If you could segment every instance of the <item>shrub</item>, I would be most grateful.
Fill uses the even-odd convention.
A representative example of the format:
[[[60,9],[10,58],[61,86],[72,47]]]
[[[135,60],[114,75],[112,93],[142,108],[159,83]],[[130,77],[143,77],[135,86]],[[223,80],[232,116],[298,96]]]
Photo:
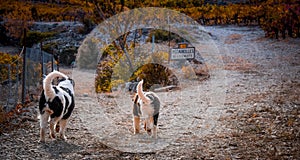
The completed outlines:
[[[168,41],[182,42],[183,40],[180,36],[174,33],[164,30],[156,29],[157,30],[152,30],[150,34],[148,40],[147,38],[147,42],[152,42],[152,37],[154,34],[155,39],[155,43],[167,42]]]
[[[35,44],[36,44],[48,38],[55,36],[58,33],[52,32],[46,32],[32,31],[28,31],[26,37],[26,45],[27,47],[31,47]],[[21,38],[21,43],[23,40],[23,38]]]
[[[10,75],[16,75],[19,70],[15,68],[17,68],[18,60],[19,57],[17,55],[15,56],[5,53],[0,52],[0,82],[4,81],[8,79],[9,79],[8,75],[9,70],[8,69],[8,65],[12,66],[11,67],[11,71]],[[9,77],[13,80],[14,80],[17,78],[14,76]]]
[[[77,52],[78,48],[76,47],[72,47],[64,49],[62,53],[60,55],[60,63],[61,63],[68,66],[71,65],[72,62],[75,61],[76,57],[75,55]]]
[[[158,84],[162,86],[172,85],[176,85],[178,84],[173,84],[171,83],[173,82],[168,79],[173,75],[171,71],[167,68],[162,65],[153,63],[148,63],[150,64],[146,64],[137,69],[133,74],[130,79],[131,81],[135,81],[137,79],[143,79],[144,81],[144,86],[146,90],[150,89],[154,84]]]

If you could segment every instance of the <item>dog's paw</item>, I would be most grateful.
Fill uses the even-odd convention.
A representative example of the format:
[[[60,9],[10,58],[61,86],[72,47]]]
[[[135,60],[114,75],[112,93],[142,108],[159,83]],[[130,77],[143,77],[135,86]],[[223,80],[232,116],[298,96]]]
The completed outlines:
[[[148,129],[146,130],[148,135],[151,136],[152,136],[152,132],[151,129]]]
[[[55,139],[56,137],[54,133],[50,133],[49,136],[51,139]]]
[[[157,139],[157,134],[155,133],[154,132],[151,136],[151,138]]]
[[[45,139],[41,139],[41,137],[38,142],[39,143],[45,143]]]
[[[67,139],[68,138],[64,135],[60,135],[60,139],[66,141]]]
[[[57,133],[59,132],[60,128],[60,126],[58,125],[56,125],[55,130]]]
[[[140,132],[140,130],[138,129],[134,129],[133,134],[139,134]]]

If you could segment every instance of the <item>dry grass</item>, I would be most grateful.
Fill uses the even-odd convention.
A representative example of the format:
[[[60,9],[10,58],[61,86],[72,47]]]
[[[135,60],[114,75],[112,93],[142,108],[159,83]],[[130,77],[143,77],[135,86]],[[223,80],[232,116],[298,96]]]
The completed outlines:
[[[256,65],[252,63],[247,60],[240,57],[224,56],[221,57],[221,58],[223,61],[225,65],[224,66],[225,68],[223,69],[229,70],[246,71],[252,70],[252,69],[256,67]]]
[[[243,36],[244,35],[238,34],[232,34],[228,36],[227,36],[225,40],[225,44],[231,44],[235,43],[240,40]]]
[[[7,118],[6,113],[3,108],[4,107],[0,106],[0,136],[2,134],[5,129],[4,128],[5,122],[7,122]]]
[[[6,115],[4,110],[2,106],[0,106],[0,124],[2,124],[6,119],[5,115]]]
[[[231,148],[231,154],[236,155],[240,155],[242,159],[257,159],[258,157],[261,159],[292,159],[296,158],[300,156],[299,147],[299,139],[300,141],[299,132],[299,112],[298,108],[290,105],[283,105],[275,107],[266,105],[267,106],[260,106],[261,110],[260,108],[258,111],[256,107],[251,108],[241,114],[241,113],[234,115],[231,119],[227,119],[227,121],[232,127],[232,124],[236,124],[229,137],[228,142]]]

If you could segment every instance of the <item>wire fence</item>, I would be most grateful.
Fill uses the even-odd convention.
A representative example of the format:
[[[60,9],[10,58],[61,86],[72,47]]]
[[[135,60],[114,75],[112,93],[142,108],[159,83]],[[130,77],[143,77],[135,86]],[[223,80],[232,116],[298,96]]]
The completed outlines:
[[[8,64],[0,64],[1,77],[0,80],[0,105],[7,111],[9,111],[15,107],[19,103],[26,103],[36,101],[42,89],[42,84],[43,76],[54,70],[58,68],[55,62],[53,55],[46,52],[42,51],[38,48],[26,48],[26,54],[21,53],[18,59],[14,63]],[[25,54],[25,64],[23,61],[24,56]],[[24,69],[25,69],[25,74],[22,74]]]
[[[19,96],[19,92],[20,82],[19,84],[20,74],[18,74],[20,65],[6,64],[0,64],[1,74],[0,93],[1,94],[0,99],[0,106],[4,106],[6,110],[11,109],[11,106],[15,106],[17,102]]]

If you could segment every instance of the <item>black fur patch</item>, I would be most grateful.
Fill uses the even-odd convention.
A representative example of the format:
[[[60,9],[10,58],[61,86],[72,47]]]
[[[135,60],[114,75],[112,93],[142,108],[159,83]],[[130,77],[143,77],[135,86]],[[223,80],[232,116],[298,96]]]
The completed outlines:
[[[158,121],[159,113],[155,114],[153,117],[154,125],[157,126]]]
[[[139,98],[138,95],[136,95],[134,101],[134,102],[133,106],[134,104],[133,109],[133,115],[136,116],[140,116],[142,114],[140,108],[140,104],[137,102]]]
[[[47,102],[50,109],[54,112],[51,116],[51,118],[58,117],[60,116],[63,111],[63,105],[59,97],[56,96],[51,102]]]
[[[60,91],[56,88],[56,87],[55,85],[53,88],[56,94]]]
[[[137,93],[137,86],[139,82],[130,82],[129,89],[128,87],[129,92],[132,92]]]
[[[136,95],[134,101],[135,104],[139,103],[137,102],[139,98],[138,95]]]
[[[68,119],[70,117],[73,110],[75,106],[74,97],[71,93],[71,100],[72,98],[71,103],[70,105],[65,112],[63,117],[61,118],[64,119]]]
[[[47,102],[45,96],[44,91],[42,91],[39,102],[39,110],[40,114],[44,114],[44,111],[43,110],[46,105]]]
[[[44,114],[43,108],[44,109],[48,103],[49,108],[53,111],[53,113],[50,118],[59,117],[63,111],[63,115],[62,119],[67,119],[70,117],[73,110],[75,106],[74,97],[74,96],[69,89],[63,87],[59,87],[62,89],[68,94],[71,96],[71,102],[69,102],[69,100],[65,95],[64,97],[66,101],[65,108],[64,112],[63,109],[63,105],[60,98],[56,96],[51,102],[46,100],[46,98],[43,90],[40,97],[39,106],[39,110],[40,114]],[[59,91],[55,85],[53,88],[56,94],[59,92]]]

